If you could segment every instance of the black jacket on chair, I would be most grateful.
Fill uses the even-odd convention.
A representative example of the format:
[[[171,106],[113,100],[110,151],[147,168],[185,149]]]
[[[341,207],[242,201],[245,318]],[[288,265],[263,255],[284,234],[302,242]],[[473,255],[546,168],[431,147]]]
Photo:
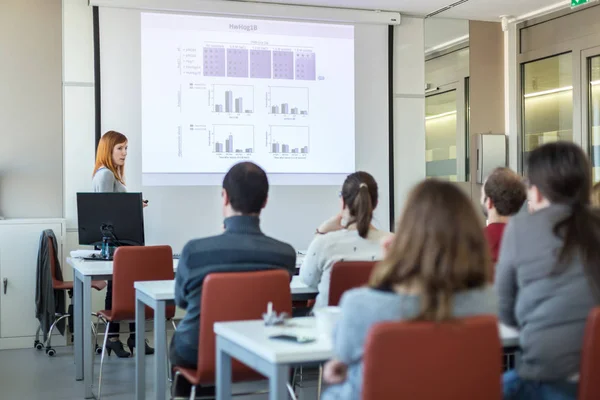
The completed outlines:
[[[57,241],[53,230],[46,230],[41,233],[38,255],[36,278],[35,308],[36,317],[40,322],[44,340],[45,341],[51,326],[55,319],[56,314],[64,314],[66,306],[66,298],[64,290],[54,290],[52,278],[52,261],[50,257],[50,251],[49,247],[51,238],[54,251],[55,278],[59,280],[63,280],[62,272],[58,258]],[[64,335],[65,329],[65,324],[62,320],[57,326],[61,334]]]

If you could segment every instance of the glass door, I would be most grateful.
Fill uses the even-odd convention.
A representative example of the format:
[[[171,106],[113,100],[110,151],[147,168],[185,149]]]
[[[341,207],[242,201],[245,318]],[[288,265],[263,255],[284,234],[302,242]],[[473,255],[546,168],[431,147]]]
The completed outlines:
[[[429,96],[425,99],[426,116],[425,120],[426,132],[426,176],[455,182],[458,181],[457,150],[457,90],[451,90],[446,92]]]
[[[593,178],[595,183],[600,180],[600,55],[596,55],[591,57],[586,57],[586,63],[587,73],[585,73],[587,90],[587,107],[583,110],[587,115],[587,134],[590,159],[593,167]]]
[[[461,81],[446,86],[445,90],[427,96],[425,100],[426,116],[425,120],[426,134],[426,177],[435,178],[452,182],[468,182],[469,145],[468,140],[468,84],[463,78]]]
[[[522,116],[523,134],[522,153],[523,172],[526,168],[528,154],[540,145],[560,140],[573,141],[573,70],[572,53],[566,53],[522,64]]]

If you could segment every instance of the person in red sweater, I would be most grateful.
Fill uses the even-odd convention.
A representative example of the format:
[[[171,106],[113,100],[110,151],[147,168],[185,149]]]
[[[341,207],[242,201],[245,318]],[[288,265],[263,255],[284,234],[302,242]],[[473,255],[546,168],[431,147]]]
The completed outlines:
[[[481,194],[481,203],[483,211],[487,219],[488,224],[485,230],[485,234],[490,247],[493,264],[497,262],[498,256],[500,249],[504,229],[510,217],[519,211],[527,199],[527,194],[525,186],[521,177],[511,169],[502,167],[503,168],[496,168],[488,177],[482,187]]]

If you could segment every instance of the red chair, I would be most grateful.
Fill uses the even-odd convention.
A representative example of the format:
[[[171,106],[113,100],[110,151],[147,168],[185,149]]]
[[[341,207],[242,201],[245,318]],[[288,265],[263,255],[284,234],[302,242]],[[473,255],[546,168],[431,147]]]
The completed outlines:
[[[350,262],[337,262],[332,266],[330,282],[328,306],[337,306],[344,292],[353,288],[364,286],[368,283],[371,273],[377,262],[373,261],[354,261]]]
[[[480,316],[440,323],[430,322],[391,322],[379,324],[371,329],[365,344],[362,400],[390,400],[401,399],[422,400],[441,399],[502,400],[502,367],[501,362],[502,350],[497,319],[491,316]]]
[[[134,282],[139,281],[170,280],[174,279],[172,250],[170,246],[129,246],[116,248],[113,260],[113,277],[112,310],[103,310],[98,313],[106,322],[106,330],[104,334],[103,350],[106,348],[110,324],[122,321],[135,320],[135,295]],[[101,399],[101,392],[102,374],[104,358],[107,351],[102,351],[99,380],[98,399]],[[171,321],[175,314],[175,305],[166,306],[166,319]],[[154,315],[152,308],[146,307],[146,317],[151,320]],[[143,331],[137,334],[144,334]],[[139,352],[145,349],[138,349]]]
[[[588,317],[584,337],[580,370],[580,377],[578,391],[578,400],[595,400],[600,399],[600,379],[597,378],[600,376],[600,307],[592,309]]]
[[[57,270],[61,270],[60,262],[59,261],[54,248],[55,244],[51,236],[47,236],[48,244],[48,254],[50,261],[50,266],[53,290],[58,291],[56,290],[73,291],[73,281],[65,281],[57,278]],[[71,317],[70,313],[55,313],[55,319],[51,326],[45,343],[43,345],[39,340],[39,336],[42,326],[40,325],[37,330],[34,345],[36,349],[41,350],[45,347],[47,355],[51,357],[57,353],[51,346],[51,340],[54,328],[64,319]],[[99,291],[103,290],[108,284],[104,281],[95,280],[91,282],[91,287],[96,290]]]
[[[196,385],[214,385],[216,378],[216,339],[213,329],[214,322],[218,322],[261,319],[270,301],[273,305],[273,309],[279,313],[286,312],[291,315],[292,305],[290,286],[290,274],[284,270],[270,270],[266,271],[233,273],[213,273],[208,275],[203,282],[201,305],[197,369],[193,369],[178,367],[174,368],[176,373],[173,385],[175,388],[180,375],[193,385],[192,392],[190,398],[195,398]],[[232,360],[232,378],[233,382],[264,380],[265,377],[236,360]],[[235,296],[225,296],[224,293],[235,293]]]

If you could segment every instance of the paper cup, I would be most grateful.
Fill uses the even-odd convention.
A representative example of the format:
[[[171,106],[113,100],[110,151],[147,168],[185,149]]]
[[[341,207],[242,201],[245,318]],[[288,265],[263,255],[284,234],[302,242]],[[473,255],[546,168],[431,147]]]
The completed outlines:
[[[330,306],[312,310],[315,316],[318,335],[321,337],[332,338],[334,328],[341,315],[341,308],[336,306]]]

